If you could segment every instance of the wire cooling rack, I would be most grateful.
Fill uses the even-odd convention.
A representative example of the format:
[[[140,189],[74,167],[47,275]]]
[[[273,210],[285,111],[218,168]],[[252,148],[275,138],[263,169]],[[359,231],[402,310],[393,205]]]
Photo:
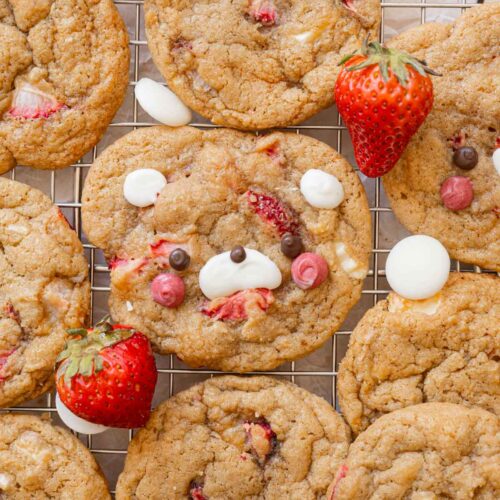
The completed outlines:
[[[81,193],[85,177],[91,164],[104,148],[133,129],[152,125],[151,120],[139,107],[133,95],[134,83],[145,76],[162,81],[150,57],[145,36],[143,0],[114,0],[127,23],[130,37],[131,60],[129,89],[124,103],[100,144],[75,165],[60,171],[37,171],[21,167],[8,174],[11,178],[24,182],[44,191],[61,209],[82,239],[89,264],[89,274],[92,288],[91,321],[97,320],[106,314],[109,289],[109,274],[102,252],[89,244],[81,229]],[[274,371],[265,373],[290,380],[323,397],[338,409],[336,394],[336,378],[338,365],[345,353],[350,333],[363,314],[379,300],[385,297],[388,291],[384,268],[387,254],[394,244],[409,233],[399,224],[393,215],[379,179],[369,179],[361,175],[369,200],[373,226],[373,250],[368,277],[365,281],[361,299],[357,306],[353,309],[337,334],[320,349],[304,359],[283,365]],[[380,41],[388,40],[397,33],[427,21],[439,21],[448,22],[459,16],[465,9],[475,4],[476,0],[423,1],[404,1],[398,2],[383,2]],[[100,463],[113,491],[124,461],[128,444],[133,435],[133,431],[111,430],[103,434],[92,436],[78,435]],[[159,379],[153,403],[155,406],[172,395],[216,373],[212,371],[190,369],[174,356],[157,356]],[[349,136],[334,107],[299,126],[289,128],[299,134],[309,135],[327,143],[343,154],[354,165],[354,160]],[[48,394],[11,410],[38,413],[49,413],[54,423],[61,424],[54,406],[54,394]],[[481,272],[478,267],[454,263],[454,270]],[[193,126],[204,128],[214,126],[196,115]]]

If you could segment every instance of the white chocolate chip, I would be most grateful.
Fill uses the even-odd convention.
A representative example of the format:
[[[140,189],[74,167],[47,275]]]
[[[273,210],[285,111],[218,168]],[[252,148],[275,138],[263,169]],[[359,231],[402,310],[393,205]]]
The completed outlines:
[[[367,269],[358,262],[351,257],[348,252],[345,244],[341,242],[337,242],[335,245],[335,250],[341,266],[342,270],[348,274],[351,278],[362,280],[367,276]]]
[[[130,312],[134,310],[133,304],[129,301],[126,301],[126,307],[128,312]]]
[[[11,474],[4,473],[0,473],[0,490],[4,491],[8,489],[15,479]]]
[[[500,148],[497,148],[493,154],[492,159],[493,163],[497,173],[498,174],[500,175]]]
[[[29,229],[26,225],[22,224],[10,224],[6,227],[7,231],[22,235],[26,235],[29,233]]]
[[[300,183],[300,189],[303,195],[309,204],[316,208],[325,209],[332,209],[338,207],[342,202],[344,198],[344,193],[343,186],[335,176],[318,169],[310,169],[303,174]]]
[[[89,422],[76,415],[67,408],[61,400],[58,393],[56,396],[56,406],[59,416],[66,426],[78,433],[89,434],[99,434],[110,428],[105,426]]]
[[[200,271],[199,278],[200,287],[205,296],[212,299],[229,296],[238,291],[255,288],[261,288],[274,289],[280,286],[282,280],[282,276],[280,271],[276,264],[266,256],[256,250],[245,248],[246,256],[245,260],[240,263],[236,263],[231,260],[229,251],[222,253],[211,258]]]
[[[433,315],[438,311],[441,304],[441,294],[437,294],[429,299],[419,300],[409,300],[402,297],[395,293],[388,296],[388,310],[392,313],[410,311],[414,311],[426,314],[427,315]]]
[[[192,118],[191,110],[170,90],[162,85],[148,78],[143,78],[137,82],[135,89],[135,95],[141,107],[154,119],[163,124],[174,127],[183,126],[189,124]]]
[[[126,200],[132,205],[143,208],[154,204],[159,194],[163,189],[167,183],[165,176],[160,172],[154,169],[148,168],[131,171],[126,177],[123,187],[123,193]]]
[[[325,30],[331,26],[331,21],[325,19],[321,22],[315,27],[307,31],[292,35],[292,38],[301,43],[313,42],[317,40],[321,36]]]

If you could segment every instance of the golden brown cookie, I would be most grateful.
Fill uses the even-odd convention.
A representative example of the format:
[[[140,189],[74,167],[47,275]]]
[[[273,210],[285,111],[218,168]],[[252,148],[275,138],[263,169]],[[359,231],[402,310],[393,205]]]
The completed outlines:
[[[270,369],[286,361],[301,357],[322,345],[337,329],[360,296],[363,280],[367,273],[370,248],[370,215],[363,187],[349,163],[333,149],[316,140],[295,134],[275,133],[261,137],[229,130],[203,131],[188,127],[177,129],[157,127],[132,132],[115,143],[102,154],[90,169],[83,192],[83,224],[89,239],[104,251],[110,263],[111,273],[110,309],[115,321],[133,326],[147,335],[157,351],[165,354],[173,352],[190,365],[243,372]],[[312,169],[320,169],[330,182],[332,174],[344,192],[337,208],[317,208],[308,202],[301,190],[303,175]],[[130,189],[129,196],[141,198],[147,187],[139,177],[152,173],[161,172],[168,183],[153,191],[149,206],[142,208],[130,204],[124,196],[124,186]],[[237,246],[245,246],[247,255],[240,267],[230,259],[230,251]],[[292,235],[292,247],[285,251],[282,245],[287,233]],[[297,277],[311,278],[310,288],[294,281]],[[186,260],[177,264],[170,259],[176,249],[178,256]],[[294,250],[301,254],[293,259]]]
[[[500,25],[500,3],[494,3],[469,9],[453,24],[428,23],[397,36],[389,45],[408,52],[424,61],[443,76],[433,78],[435,98],[434,107],[423,126],[412,140],[394,170],[384,177],[384,186],[396,215],[409,230],[438,238],[446,247],[453,258],[494,270],[500,271],[500,175],[493,162],[493,153],[500,145]],[[446,207],[440,193],[442,184],[448,203]],[[473,192],[472,202],[467,206],[470,188]],[[451,177],[463,178],[458,181],[445,181]],[[455,209],[446,208],[451,203],[452,208],[462,206],[467,208]]]
[[[0,0],[0,172],[5,172],[18,163],[36,168],[49,169],[65,167],[78,160],[99,141],[122,102],[127,88],[129,55],[127,30],[112,0],[94,0],[88,3],[78,0],[14,1]]]
[[[500,428],[498,416],[479,408],[471,408],[449,403],[426,403],[405,408],[383,416],[359,436],[350,447],[347,459],[337,472],[336,477],[329,490],[329,500],[366,500],[370,499],[387,500],[403,499],[420,500],[434,500],[451,498],[455,500],[475,499],[480,500],[494,500],[500,497],[500,486],[498,474],[500,467]]]
[[[90,499],[103,500],[111,499],[105,479],[97,463],[86,447],[74,436],[67,431],[51,425],[48,421],[30,415],[12,414],[2,414],[0,418],[0,494],[2,498],[12,500],[43,499],[56,498],[62,500],[86,500]]]
[[[90,288],[87,276],[88,268],[81,243],[61,212],[43,193],[24,184],[0,178],[0,407],[12,406],[37,397],[53,385],[53,372],[57,356],[64,346],[67,328],[83,326],[88,314]]]
[[[349,429],[342,419],[326,401],[292,384],[267,377],[247,378],[227,376],[214,378],[178,394],[158,407],[145,428],[139,432],[130,444],[124,470],[117,483],[117,500],[132,498],[154,500],[164,499],[175,500],[190,498],[198,500],[287,499],[322,500],[337,468],[345,458],[350,440]]]
[[[338,63],[343,56],[356,50],[367,36],[376,37],[381,17],[379,0],[252,0],[216,1],[146,0],[145,5],[145,19],[148,44],[155,62],[171,89],[190,107],[216,124],[242,129],[262,129],[295,124],[305,120],[322,109],[333,104],[333,87],[339,70]]]
[[[460,273],[452,273],[446,285],[436,297],[421,301],[405,300],[394,292],[365,314],[351,336],[348,350],[340,366],[338,384],[339,399],[343,414],[355,433],[361,432],[380,416],[403,407],[428,401],[443,401],[471,406],[476,405],[500,415],[500,365],[498,358],[500,351],[500,277]]]

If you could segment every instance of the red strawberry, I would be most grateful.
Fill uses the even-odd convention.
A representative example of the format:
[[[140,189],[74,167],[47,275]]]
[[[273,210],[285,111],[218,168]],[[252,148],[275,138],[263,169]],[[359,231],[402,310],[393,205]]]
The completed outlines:
[[[157,372],[154,358],[149,341],[144,335],[127,326],[119,325],[112,325],[106,321],[101,321],[93,330],[77,329],[67,331],[74,337],[67,341],[65,350],[58,357],[59,364],[56,375],[57,390],[62,401],[74,414],[90,422],[112,427],[131,428],[144,426],[150,416],[151,404],[157,378]]]
[[[251,451],[257,459],[260,464],[263,465],[274,451],[277,445],[277,435],[272,429],[268,421],[264,419],[260,419],[255,422],[244,422],[244,428],[246,432],[246,441]]]
[[[165,239],[161,239],[156,242],[149,245],[150,249],[150,253],[152,258],[157,260],[160,265],[164,267],[170,267],[169,260],[169,256],[174,250],[179,248],[186,251],[186,252],[190,253],[189,246],[187,243],[183,243],[175,242]]]
[[[426,66],[424,62],[404,53],[381,46],[377,41],[364,45],[360,55],[354,55],[344,58],[341,64],[345,64],[336,82],[335,89],[335,98],[339,112],[347,126],[352,139],[356,160],[361,171],[369,177],[379,177],[390,171],[400,158],[410,139],[422,124],[432,108],[433,102],[433,84],[427,73],[436,74]]]
[[[298,234],[299,225],[291,209],[284,205],[282,202],[271,196],[249,190],[246,194],[250,205],[260,217],[264,221],[270,224],[276,228],[280,236],[282,236],[286,233]]]
[[[15,348],[10,351],[5,352],[1,354],[0,355],[0,373],[1,373],[8,360],[8,358],[18,349],[16,348]],[[8,378],[1,375],[0,376],[0,383],[5,381]]]
[[[276,24],[277,20],[277,13],[275,3],[271,0],[251,0],[250,10],[250,14],[256,22],[260,23],[264,26],[272,26]]]
[[[203,489],[201,485],[195,482],[191,482],[189,492],[189,500],[207,500],[207,496],[206,498],[203,493]]]
[[[22,83],[15,91],[11,108],[8,112],[12,117],[30,119],[47,118],[64,107],[64,105],[56,100],[53,96],[42,91],[36,87],[28,83]]]
[[[248,318],[248,314],[251,309],[257,307],[264,311],[268,309],[269,305],[275,301],[271,290],[260,288],[262,289],[250,289],[238,292],[228,297],[218,298],[206,303],[201,310],[202,313],[216,320],[244,320]]]

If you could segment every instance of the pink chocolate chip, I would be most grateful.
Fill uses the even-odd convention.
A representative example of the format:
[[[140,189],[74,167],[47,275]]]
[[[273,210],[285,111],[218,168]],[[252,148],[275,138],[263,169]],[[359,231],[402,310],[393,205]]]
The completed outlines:
[[[464,209],[470,206],[474,197],[472,182],[468,178],[460,176],[453,176],[445,180],[441,186],[440,191],[440,195],[443,203],[448,210],[456,211]]]
[[[322,283],[324,282],[328,274],[328,265],[325,259],[321,256],[314,253],[307,252],[301,254],[293,261],[291,269],[293,281],[294,281],[300,289],[310,289],[318,287]]]
[[[163,306],[170,308],[178,307],[183,302],[185,295],[185,286],[183,280],[177,275],[170,273],[162,273],[154,278],[151,284],[151,292],[154,301]]]

